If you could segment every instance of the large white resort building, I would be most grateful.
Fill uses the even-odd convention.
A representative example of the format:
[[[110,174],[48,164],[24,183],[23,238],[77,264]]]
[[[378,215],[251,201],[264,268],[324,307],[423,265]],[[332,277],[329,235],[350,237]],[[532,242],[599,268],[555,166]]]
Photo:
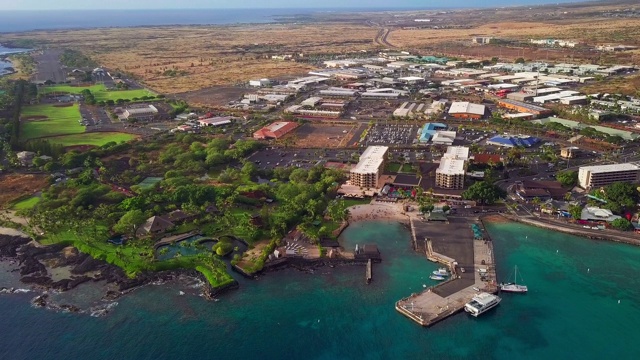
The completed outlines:
[[[640,166],[632,163],[624,163],[620,164],[604,165],[580,167],[578,174],[578,179],[580,187],[587,189],[609,185],[615,182],[624,182],[637,183],[640,179]]]
[[[463,189],[464,187],[466,169],[465,168],[465,164],[469,157],[469,148],[460,146],[449,146],[446,152],[441,159],[440,164],[436,172],[436,186],[440,188],[451,189]]]
[[[377,188],[380,175],[384,170],[388,148],[385,146],[369,146],[360,157],[358,164],[350,171],[350,181],[352,185],[364,188]]]

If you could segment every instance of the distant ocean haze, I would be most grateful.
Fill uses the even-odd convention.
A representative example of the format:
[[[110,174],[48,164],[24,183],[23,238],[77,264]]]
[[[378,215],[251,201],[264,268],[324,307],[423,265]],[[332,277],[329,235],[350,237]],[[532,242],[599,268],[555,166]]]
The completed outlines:
[[[318,12],[338,11],[342,12],[366,11],[363,9],[206,9],[180,9],[178,10],[89,10],[57,11],[0,11],[0,32],[18,32],[34,30],[91,28],[114,27],[153,26],[180,25],[223,25],[253,23],[268,23],[276,21],[280,18],[289,18],[296,15],[308,15]]]

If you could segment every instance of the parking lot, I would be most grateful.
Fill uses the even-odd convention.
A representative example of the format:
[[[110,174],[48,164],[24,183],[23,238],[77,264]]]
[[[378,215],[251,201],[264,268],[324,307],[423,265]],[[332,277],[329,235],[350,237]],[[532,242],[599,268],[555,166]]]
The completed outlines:
[[[360,154],[360,152],[355,150],[319,149],[288,149],[268,148],[263,150],[259,151],[247,158],[247,160],[252,162],[260,169],[272,169],[278,167],[292,167],[309,169],[317,164],[322,164],[326,161],[330,161],[345,162],[349,160],[354,160],[354,154]]]
[[[415,125],[403,124],[392,124],[388,125],[378,124],[370,128],[367,134],[364,145],[386,145],[390,146],[397,145],[409,145],[417,142],[417,135],[419,127]]]

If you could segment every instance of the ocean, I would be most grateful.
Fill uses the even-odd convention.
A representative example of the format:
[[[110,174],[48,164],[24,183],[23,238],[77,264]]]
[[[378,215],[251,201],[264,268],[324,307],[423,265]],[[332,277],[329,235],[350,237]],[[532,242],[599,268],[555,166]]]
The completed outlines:
[[[290,269],[268,274],[257,280],[238,279],[242,288],[224,295],[216,302],[208,302],[193,294],[196,290],[187,285],[173,284],[145,287],[121,298],[108,316],[95,318],[84,314],[63,313],[30,307],[29,301],[35,294],[0,295],[2,318],[0,322],[0,359],[167,359],[465,359],[470,357],[489,359],[599,359],[604,358],[635,359],[640,357],[640,333],[636,327],[640,322],[640,279],[640,248],[620,244],[599,242],[512,223],[494,223],[487,226],[493,240],[500,279],[507,279],[516,264],[530,291],[527,295],[504,294],[500,306],[476,319],[462,312],[430,328],[422,328],[395,311],[394,301],[433,283],[427,276],[438,267],[410,249],[410,232],[397,222],[362,222],[349,227],[342,236],[347,247],[369,243],[378,244],[384,262],[374,265],[374,281],[368,286],[364,280],[364,267],[352,266],[318,269],[313,275]],[[90,297],[95,284],[88,284],[75,301],[89,303],[99,301]],[[4,266],[0,271],[0,286],[16,279]]]
[[[288,9],[182,9],[160,10],[85,10],[33,11],[0,11],[0,32],[18,32],[36,30],[120,27],[177,25],[223,25],[257,23],[269,23],[278,21],[291,22],[294,17],[311,15],[315,13],[340,12],[384,11],[401,10],[396,8],[378,9],[345,8],[335,9]]]
[[[2,59],[7,55],[25,52],[30,51],[30,49],[10,48],[3,47],[0,43],[0,76],[13,72],[8,69],[13,67],[13,65],[10,61]]]

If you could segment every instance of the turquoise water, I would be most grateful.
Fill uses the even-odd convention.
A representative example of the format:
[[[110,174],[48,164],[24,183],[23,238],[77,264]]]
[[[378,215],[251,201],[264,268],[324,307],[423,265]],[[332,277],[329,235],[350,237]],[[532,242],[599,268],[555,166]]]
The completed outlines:
[[[437,266],[411,251],[408,231],[398,224],[364,222],[345,230],[343,241],[351,248],[356,244],[377,243],[384,261],[374,265],[374,281],[368,286],[364,280],[364,267],[352,266],[318,269],[313,275],[289,269],[269,274],[256,281],[239,278],[241,289],[225,295],[217,302],[208,302],[192,294],[198,291],[183,285],[148,286],[122,298],[109,316],[98,318],[31,308],[28,301],[34,294],[1,295],[0,352],[0,359],[59,359],[66,358],[117,359],[195,359],[449,359],[479,357],[487,359],[546,358],[586,359],[605,358],[632,359],[640,356],[637,343],[640,333],[634,326],[640,323],[639,294],[640,248],[618,244],[598,242],[554,233],[517,224],[491,224],[488,229],[494,239],[500,276],[506,280],[516,263],[531,292],[526,295],[504,295],[500,306],[479,319],[459,314],[431,328],[421,328],[394,310],[396,300],[433,283],[427,277]],[[10,276],[4,270],[0,275],[0,285]],[[184,291],[188,294],[180,297],[177,291]]]

